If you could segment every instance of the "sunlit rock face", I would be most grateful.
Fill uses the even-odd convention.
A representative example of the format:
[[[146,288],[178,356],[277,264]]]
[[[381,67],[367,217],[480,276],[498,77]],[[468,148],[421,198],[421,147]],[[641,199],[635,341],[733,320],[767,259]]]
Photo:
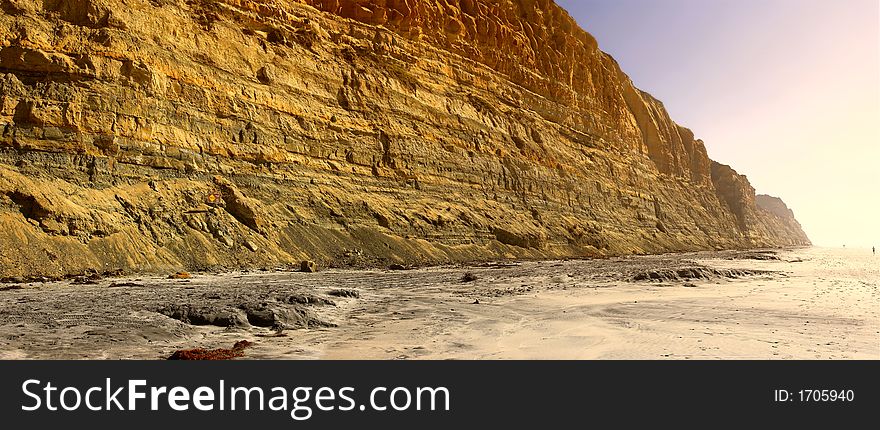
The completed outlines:
[[[530,0],[203,1],[199,0],[0,0],[0,276],[55,276],[88,272],[281,266],[312,259],[322,265],[423,264],[503,258],[556,258],[740,247],[803,245],[810,243],[783,203],[756,197],[747,179],[726,166],[714,164],[693,132],[672,122],[660,101],[639,90],[589,35],[552,1]]]

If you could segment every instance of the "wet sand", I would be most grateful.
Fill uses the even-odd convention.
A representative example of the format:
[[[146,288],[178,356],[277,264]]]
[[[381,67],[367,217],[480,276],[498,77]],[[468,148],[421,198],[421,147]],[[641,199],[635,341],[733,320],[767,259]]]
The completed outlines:
[[[445,267],[398,271],[246,272],[199,274],[184,280],[149,277],[98,280],[96,285],[74,285],[69,282],[0,286],[0,359],[164,359],[181,348],[228,348],[239,339],[254,342],[244,357],[252,359],[880,359],[880,259],[868,251],[813,248],[784,251],[699,253],[576,261],[506,263],[468,267]]]

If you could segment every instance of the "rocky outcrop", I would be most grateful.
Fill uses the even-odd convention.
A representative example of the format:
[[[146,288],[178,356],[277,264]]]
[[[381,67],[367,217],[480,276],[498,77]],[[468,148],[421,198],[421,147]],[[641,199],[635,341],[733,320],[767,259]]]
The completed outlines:
[[[811,243],[808,237],[804,232],[800,224],[795,217],[793,211],[779,198],[766,195],[757,195],[755,198],[756,207],[761,214],[758,219],[762,224],[761,228],[755,228],[755,230],[763,231],[764,236],[768,238],[774,238],[778,243],[797,246]]]
[[[712,180],[715,186],[718,198],[725,203],[731,212],[735,215],[739,228],[747,242],[756,243],[772,243],[778,246],[797,246],[811,243],[793,213],[781,199],[765,195],[756,195],[746,176],[739,174],[729,166],[712,161]]]
[[[0,0],[0,276],[61,275],[87,272],[165,270],[292,265],[310,259],[322,266],[347,265],[423,264],[501,258],[543,258],[808,244],[796,220],[769,203],[763,208],[746,178],[710,161],[702,142],[689,130],[674,123],[660,102],[635,87],[614,60],[556,4],[546,0],[471,0],[431,2],[419,0],[222,0]]]
[[[717,196],[727,207],[736,218],[740,231],[747,232],[750,226],[756,222],[756,213],[755,190],[751,185],[746,176],[739,174],[729,166],[712,161],[711,165],[712,181],[715,186]]]

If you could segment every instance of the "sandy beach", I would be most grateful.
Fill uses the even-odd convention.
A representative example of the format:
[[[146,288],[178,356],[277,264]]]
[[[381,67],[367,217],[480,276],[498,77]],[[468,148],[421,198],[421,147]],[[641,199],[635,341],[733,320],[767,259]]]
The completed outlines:
[[[504,263],[465,267],[442,267],[407,270],[330,270],[313,273],[260,271],[192,275],[191,279],[169,279],[165,276],[0,285],[0,359],[165,359],[177,350],[192,348],[228,348],[242,339],[253,343],[244,356],[249,359],[880,359],[880,259],[867,250],[807,248],[782,251],[719,252],[613,258],[604,260]]]

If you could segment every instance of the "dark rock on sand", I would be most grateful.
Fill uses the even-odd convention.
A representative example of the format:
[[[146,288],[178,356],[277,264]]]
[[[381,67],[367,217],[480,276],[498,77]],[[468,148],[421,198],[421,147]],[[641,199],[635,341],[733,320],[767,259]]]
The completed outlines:
[[[241,313],[233,309],[209,306],[198,306],[172,304],[157,310],[159,313],[187,324],[201,326],[207,325],[223,327],[241,326],[246,325],[249,320],[244,318]]]
[[[708,280],[720,278],[736,279],[742,277],[753,276],[770,273],[765,271],[755,270],[727,269],[717,269],[705,267],[685,267],[674,269],[660,269],[650,270],[636,274],[632,279],[636,281],[650,281],[655,282],[688,280],[701,279]]]
[[[360,296],[359,292],[355,290],[347,289],[339,289],[328,292],[329,295],[337,297],[348,298],[359,298]]]
[[[321,320],[311,311],[305,307],[296,305],[292,306],[283,306],[265,302],[260,303],[250,303],[239,306],[245,313],[248,321],[252,326],[276,329],[281,328],[331,327],[336,325]]]
[[[337,304],[331,300],[322,297],[300,293],[295,293],[282,297],[277,298],[279,301],[290,304],[313,305],[319,305],[317,306],[325,305],[334,306]]]
[[[302,261],[300,265],[300,270],[301,272],[312,273],[317,272],[317,267],[315,263],[315,262],[306,260],[308,261]]]

